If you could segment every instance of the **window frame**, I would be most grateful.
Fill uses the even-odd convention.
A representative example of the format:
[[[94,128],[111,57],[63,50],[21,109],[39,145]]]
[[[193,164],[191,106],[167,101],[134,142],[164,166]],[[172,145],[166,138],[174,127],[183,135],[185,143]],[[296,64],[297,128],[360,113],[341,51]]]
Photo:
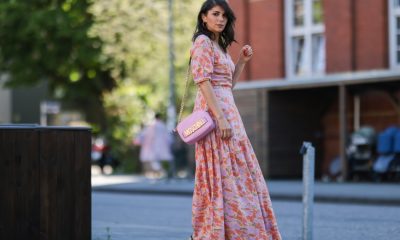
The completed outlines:
[[[389,61],[390,69],[400,69],[400,58],[398,62],[397,57],[398,51],[400,51],[400,44],[397,44],[397,38],[398,34],[400,36],[400,25],[397,30],[396,27],[396,21],[398,17],[400,20],[400,2],[398,7],[396,7],[396,1],[398,2],[398,0],[389,0],[387,5],[388,7],[389,32],[388,30],[389,38]]]
[[[313,23],[313,0],[303,0],[304,4],[304,22],[303,26],[294,27],[294,22],[294,12],[293,12],[295,0],[286,0],[284,6],[285,16],[284,21],[285,19],[285,66],[286,78],[292,80],[309,76],[321,75],[325,75],[326,63],[325,59],[325,64],[323,72],[317,72],[313,71],[313,61],[312,57],[313,53],[313,48],[312,44],[314,35],[321,35],[325,38],[324,42],[326,45],[325,30],[324,22],[317,24]],[[305,70],[303,74],[298,75],[295,71],[294,53],[293,52],[294,48],[293,39],[297,37],[304,37],[304,46]],[[326,47],[324,47],[324,55],[326,59]]]

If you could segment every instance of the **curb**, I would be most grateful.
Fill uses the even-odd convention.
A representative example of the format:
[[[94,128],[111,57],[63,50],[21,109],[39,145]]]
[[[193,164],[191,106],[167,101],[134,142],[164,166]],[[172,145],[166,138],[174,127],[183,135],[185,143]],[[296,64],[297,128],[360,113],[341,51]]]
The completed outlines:
[[[391,206],[400,206],[400,199],[388,199],[368,198],[364,198],[344,196],[330,196],[316,195],[314,198],[314,202],[321,203],[349,204],[368,205]],[[194,191],[164,190],[136,189],[121,189],[106,187],[92,187],[92,192],[99,193],[131,194],[157,195],[172,196],[181,196],[192,197]],[[269,192],[272,200],[292,201],[301,202],[302,200],[302,195],[276,194]]]

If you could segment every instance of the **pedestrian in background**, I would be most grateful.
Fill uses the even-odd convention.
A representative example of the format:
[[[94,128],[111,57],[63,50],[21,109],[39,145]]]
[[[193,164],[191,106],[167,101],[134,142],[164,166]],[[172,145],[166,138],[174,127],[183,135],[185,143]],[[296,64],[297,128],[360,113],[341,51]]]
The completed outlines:
[[[232,90],[246,64],[252,57],[253,51],[249,45],[242,46],[236,66],[232,60],[227,49],[235,40],[234,35],[234,23],[236,19],[232,10],[225,0],[207,0],[203,4],[199,13],[191,51],[191,71],[194,81],[198,87],[194,110],[208,110],[217,126],[211,133],[196,143],[195,150],[196,166],[194,195],[192,205],[192,214],[193,234],[191,239],[200,240],[223,240],[228,239],[265,240],[280,240],[281,236],[279,232],[266,183],[263,176],[251,144],[246,133],[232,94]]]
[[[136,138],[135,141],[140,142],[141,147],[140,152],[140,159],[143,165],[146,176],[151,177],[156,177],[158,178],[165,175],[165,170],[168,175],[171,175],[169,164],[173,160],[171,149],[172,139],[172,135],[168,130],[165,124],[161,118],[161,114],[157,113],[153,122],[141,131]],[[166,167],[164,171],[163,165]]]

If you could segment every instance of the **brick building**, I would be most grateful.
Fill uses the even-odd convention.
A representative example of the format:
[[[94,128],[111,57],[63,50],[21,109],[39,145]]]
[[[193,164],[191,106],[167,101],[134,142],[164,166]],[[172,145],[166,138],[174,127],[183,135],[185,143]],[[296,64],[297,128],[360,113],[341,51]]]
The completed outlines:
[[[235,60],[240,46],[247,43],[251,44],[255,52],[234,92],[236,101],[265,175],[269,177],[300,177],[302,169],[301,157],[298,152],[303,140],[311,141],[316,148],[316,174],[318,178],[325,173],[332,159],[339,156],[342,163],[342,172],[347,172],[345,148],[348,134],[364,125],[370,125],[380,132],[391,124],[400,124],[400,0],[229,0],[237,16],[236,37],[239,44],[235,44],[230,51]]]

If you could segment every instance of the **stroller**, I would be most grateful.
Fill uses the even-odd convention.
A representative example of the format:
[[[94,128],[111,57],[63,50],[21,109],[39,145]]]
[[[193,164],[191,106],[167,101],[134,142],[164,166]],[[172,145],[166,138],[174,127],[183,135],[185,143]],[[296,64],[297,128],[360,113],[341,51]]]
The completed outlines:
[[[354,132],[350,135],[350,140],[348,146],[346,150],[348,160],[349,178],[352,179],[358,179],[363,176],[369,178],[373,164],[374,156],[375,140],[376,136],[375,131],[372,127],[368,126],[363,126],[358,130]]]
[[[373,176],[373,181],[380,181],[384,179],[391,180],[400,180],[400,129],[393,126],[388,128],[379,134],[378,138],[377,149],[378,157],[374,163],[372,170]]]

